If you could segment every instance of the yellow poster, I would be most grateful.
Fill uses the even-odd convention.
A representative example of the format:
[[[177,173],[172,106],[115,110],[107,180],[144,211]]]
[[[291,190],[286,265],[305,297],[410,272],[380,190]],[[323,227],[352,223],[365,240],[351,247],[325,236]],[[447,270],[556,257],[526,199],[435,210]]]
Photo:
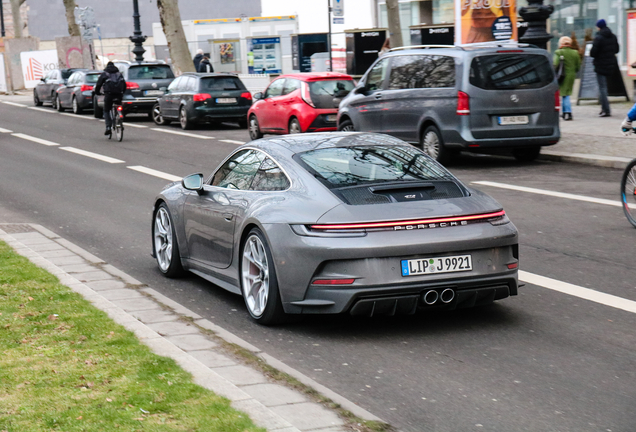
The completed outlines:
[[[455,41],[456,45],[474,44],[501,41],[517,41],[517,23],[516,0],[455,0],[456,14]]]

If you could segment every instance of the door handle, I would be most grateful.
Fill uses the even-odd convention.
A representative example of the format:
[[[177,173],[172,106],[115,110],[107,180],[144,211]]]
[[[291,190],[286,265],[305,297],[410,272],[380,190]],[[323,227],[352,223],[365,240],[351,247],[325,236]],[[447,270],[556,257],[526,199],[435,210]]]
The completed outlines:
[[[376,101],[377,100],[382,98],[382,94],[376,94],[375,97]]]
[[[229,213],[224,213],[226,214],[223,214],[224,219],[227,221],[232,221],[233,217],[233,214]]]

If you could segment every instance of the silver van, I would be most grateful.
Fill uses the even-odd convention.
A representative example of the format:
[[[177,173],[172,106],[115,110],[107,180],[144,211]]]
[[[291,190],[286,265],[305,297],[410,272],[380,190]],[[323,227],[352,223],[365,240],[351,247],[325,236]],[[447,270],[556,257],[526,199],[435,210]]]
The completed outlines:
[[[560,137],[559,122],[560,96],[549,52],[525,46],[508,45],[482,47],[408,47],[392,50],[377,60],[364,75],[354,90],[339,104],[338,129],[344,131],[364,131],[385,133],[422,147],[425,152],[443,164],[461,151],[492,153],[510,152],[519,161],[532,161],[539,155],[541,146],[557,144]]]

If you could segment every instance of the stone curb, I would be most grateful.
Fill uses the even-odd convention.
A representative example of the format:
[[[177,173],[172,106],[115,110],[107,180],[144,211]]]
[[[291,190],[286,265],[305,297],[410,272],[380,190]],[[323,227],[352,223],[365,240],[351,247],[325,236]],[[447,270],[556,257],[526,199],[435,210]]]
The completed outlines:
[[[578,153],[571,153],[559,152],[548,150],[542,150],[539,159],[541,160],[556,161],[561,162],[582,164],[620,169],[624,169],[632,159],[628,158],[612,156],[598,155]]]
[[[206,337],[197,327],[212,331],[217,337],[251,352],[272,367],[293,377],[362,419],[383,422],[379,418],[296,370],[279,361],[246,341],[163,295],[38,224],[0,224],[0,238],[29,260],[53,274],[65,285],[108,314],[110,318],[133,333],[157,354],[171,358],[192,375],[195,383],[229,399],[233,407],[247,413],[257,425],[276,432],[344,432],[348,429],[338,415],[320,404],[308,401],[302,393],[271,381],[261,372],[238,363],[224,354],[215,342]],[[192,324],[182,321],[180,317],[192,319]]]

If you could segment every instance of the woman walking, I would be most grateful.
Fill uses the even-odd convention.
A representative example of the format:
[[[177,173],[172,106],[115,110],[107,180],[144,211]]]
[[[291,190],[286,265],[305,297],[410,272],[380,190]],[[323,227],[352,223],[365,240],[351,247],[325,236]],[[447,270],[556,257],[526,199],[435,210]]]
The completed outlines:
[[[564,76],[560,84],[560,94],[562,97],[562,116],[564,120],[573,120],[570,96],[573,91],[573,87],[576,75],[580,68],[581,60],[578,52],[571,47],[572,41],[571,37],[564,36],[559,39],[559,49],[555,51],[554,56],[553,63],[556,69],[563,60],[564,68]]]

